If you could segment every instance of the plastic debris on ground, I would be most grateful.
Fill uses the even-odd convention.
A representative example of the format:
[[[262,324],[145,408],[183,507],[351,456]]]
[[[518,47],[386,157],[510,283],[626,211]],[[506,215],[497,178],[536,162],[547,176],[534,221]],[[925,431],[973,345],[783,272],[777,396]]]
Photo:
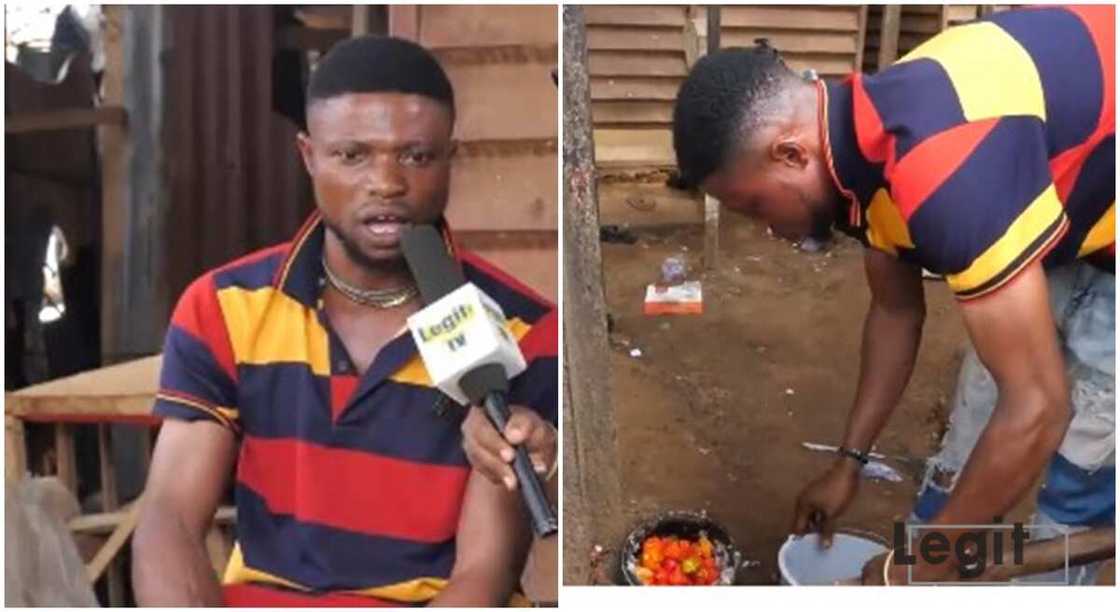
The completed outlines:
[[[633,348],[629,353],[630,356],[634,358],[638,358],[642,356],[642,351],[638,348]]]
[[[884,463],[877,461],[870,461],[861,468],[861,476],[867,479],[878,480],[885,480],[891,482],[902,482],[904,479],[894,468]]]
[[[703,314],[703,308],[701,281],[687,281],[677,285],[667,286],[656,284],[648,285],[642,312],[648,316],[675,314]]]

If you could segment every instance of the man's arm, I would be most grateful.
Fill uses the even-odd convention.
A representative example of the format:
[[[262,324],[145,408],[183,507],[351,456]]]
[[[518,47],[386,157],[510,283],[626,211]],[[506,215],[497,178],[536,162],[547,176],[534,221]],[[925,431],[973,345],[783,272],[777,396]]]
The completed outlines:
[[[865,253],[865,268],[871,292],[871,301],[863,329],[860,372],[855,401],[849,416],[842,446],[867,452],[880,433],[897,404],[913,370],[925,317],[925,302],[920,269],[876,250],[868,249]],[[795,511],[793,533],[800,534],[819,528],[825,546],[830,542],[836,517],[846,509],[857,489],[860,463],[841,456],[826,473],[808,485],[799,496]]]
[[[985,524],[1009,511],[1029,490],[1062,441],[1070,419],[1069,393],[1065,376],[1065,368],[1050,308],[1047,282],[1041,265],[1035,263],[996,293],[961,305],[964,321],[980,360],[992,374],[998,389],[998,401],[990,420],[957,480],[957,484],[941,512],[931,521],[935,524]]]
[[[236,457],[236,439],[231,431],[211,421],[185,422],[167,418],[163,423],[153,455],[144,495],[144,504],[133,540],[132,578],[138,606],[218,606],[223,603],[220,586],[205,549],[204,539],[228,483]]]
[[[865,268],[872,296],[863,331],[861,351],[861,365],[856,397],[843,440],[843,446],[867,452],[877,438],[900,399],[913,371],[925,317],[925,301],[920,269],[870,248],[865,255]]]
[[[477,471],[472,470],[465,493],[456,540],[456,558],[448,584],[429,605],[436,607],[471,607],[502,606],[507,604],[519,577],[531,537],[527,519],[521,508],[520,495],[493,483]]]

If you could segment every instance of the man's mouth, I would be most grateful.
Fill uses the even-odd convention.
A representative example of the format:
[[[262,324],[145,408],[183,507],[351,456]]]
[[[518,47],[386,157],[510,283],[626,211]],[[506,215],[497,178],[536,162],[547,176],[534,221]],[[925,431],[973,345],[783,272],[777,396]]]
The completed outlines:
[[[380,214],[376,215],[372,215],[362,219],[361,223],[365,230],[372,236],[380,241],[385,240],[389,240],[394,241],[399,238],[401,233],[406,225],[411,222],[404,217],[391,214]]]

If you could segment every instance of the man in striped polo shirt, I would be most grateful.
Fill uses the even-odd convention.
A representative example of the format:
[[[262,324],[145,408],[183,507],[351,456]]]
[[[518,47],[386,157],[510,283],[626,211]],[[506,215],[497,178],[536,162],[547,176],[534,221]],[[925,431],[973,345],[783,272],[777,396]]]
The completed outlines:
[[[839,459],[825,474],[807,486],[797,501],[793,532],[820,530],[828,541],[835,521],[856,494],[859,467],[899,400],[912,371],[924,321],[923,267],[944,276],[956,297],[973,346],[964,359],[942,450],[931,462],[911,520],[937,524],[988,524],[1024,499],[1044,469],[1046,482],[1038,498],[1035,538],[1056,536],[1062,525],[1078,528],[1113,523],[1115,503],[1114,344],[1115,179],[1114,106],[1115,51],[1113,6],[1016,9],[944,31],[883,71],[826,84],[811,75],[795,75],[768,46],[719,52],[699,60],[679,92],[674,115],[674,142],[682,183],[699,187],[729,208],[764,220],[779,236],[826,238],[833,227],[862,241],[872,300],[864,325],[861,372]],[[948,564],[914,566],[914,581],[947,580],[959,575],[955,558]],[[883,557],[868,566],[866,579],[883,581]],[[886,577],[892,584],[906,579],[907,567],[892,564]]]
[[[443,215],[449,196],[454,100],[450,82],[433,56],[412,42],[386,37],[361,37],[340,43],[315,67],[308,90],[307,128],[297,142],[312,181],[317,208],[291,242],[260,251],[205,274],[187,288],[175,309],[165,343],[159,395],[154,410],[165,419],[154,454],[134,546],[134,586],[140,605],[351,606],[404,605],[498,606],[511,600],[531,537],[518,494],[470,469],[460,429],[467,412],[433,386],[404,321],[420,307],[415,283],[400,253],[400,232],[409,223],[433,223],[443,228],[449,248],[470,280],[502,306],[510,330],[518,339],[529,368],[511,382],[511,400],[518,420],[533,431],[551,431],[557,417],[557,319],[554,307],[529,289],[472,254],[456,249]],[[232,475],[237,509],[237,544],[219,585],[202,541]],[[549,473],[551,466],[538,454],[538,472]]]

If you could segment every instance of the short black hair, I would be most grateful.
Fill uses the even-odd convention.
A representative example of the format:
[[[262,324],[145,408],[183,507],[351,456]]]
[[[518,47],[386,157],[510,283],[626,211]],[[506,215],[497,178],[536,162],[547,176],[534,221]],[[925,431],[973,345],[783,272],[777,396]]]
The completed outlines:
[[[776,51],[763,40],[756,46],[749,48],[726,48],[705,56],[696,63],[679,89],[673,113],[673,143],[680,175],[677,185],[686,188],[694,188],[723,166],[745,136],[749,136],[750,120],[764,101],[780,90],[786,81],[796,76],[783,62]]]
[[[454,92],[447,75],[433,54],[423,47],[409,40],[388,36],[369,35],[347,39],[338,43],[320,60],[310,76],[306,97],[308,108],[315,102],[348,93],[396,92],[424,96],[445,104],[454,118]]]

